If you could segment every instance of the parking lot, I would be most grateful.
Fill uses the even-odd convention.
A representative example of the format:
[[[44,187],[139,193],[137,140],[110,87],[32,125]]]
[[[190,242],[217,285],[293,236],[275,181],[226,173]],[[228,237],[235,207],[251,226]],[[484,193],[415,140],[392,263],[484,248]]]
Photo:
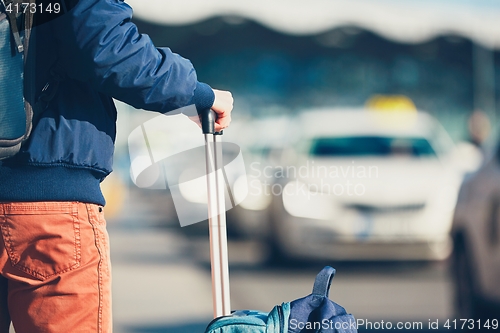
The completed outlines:
[[[114,327],[116,333],[202,332],[212,315],[210,272],[208,258],[208,237],[204,236],[203,228],[185,228],[164,222],[170,206],[167,196],[160,191],[149,191],[131,190],[128,195],[124,210],[108,222],[112,246]],[[305,262],[280,267],[264,265],[262,261],[265,255],[264,247],[257,242],[231,240],[229,246],[230,253],[231,297],[233,309],[256,309],[268,311],[276,304],[302,297],[310,293],[315,276],[325,263],[332,265],[338,270],[330,292],[331,299],[342,305],[358,319],[364,321],[360,332],[371,326],[366,326],[370,321],[373,329],[389,322],[393,325],[415,323],[422,323],[422,329],[415,327],[415,331],[422,331],[439,320],[440,329],[450,331],[442,326],[449,319],[453,319],[452,290],[446,262],[430,263],[359,263]]]

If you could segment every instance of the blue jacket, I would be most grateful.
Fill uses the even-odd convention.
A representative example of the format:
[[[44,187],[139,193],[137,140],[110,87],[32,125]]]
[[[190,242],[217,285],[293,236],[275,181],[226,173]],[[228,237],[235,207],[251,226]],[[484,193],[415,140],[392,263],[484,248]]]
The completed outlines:
[[[117,114],[112,98],[120,100],[137,108],[165,113],[194,103],[198,109],[211,107],[215,96],[209,86],[197,81],[196,73],[190,61],[179,56],[167,48],[156,48],[148,36],[139,34],[135,25],[131,21],[132,9],[121,0],[79,0],[63,15],[33,29],[28,59],[34,63],[37,97],[51,78],[50,69],[56,67],[58,75],[64,77],[57,90],[56,94],[35,122],[31,135],[20,153],[13,158],[0,162],[0,201],[76,201],[105,204],[100,188],[100,183],[112,170],[112,164]]]

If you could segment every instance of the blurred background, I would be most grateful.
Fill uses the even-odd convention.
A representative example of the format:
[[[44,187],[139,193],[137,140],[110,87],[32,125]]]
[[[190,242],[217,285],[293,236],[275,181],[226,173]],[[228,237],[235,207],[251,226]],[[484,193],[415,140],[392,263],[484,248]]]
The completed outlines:
[[[455,331],[443,324],[456,318],[482,319],[474,325],[492,324],[499,316],[500,292],[496,282],[500,279],[500,170],[497,146],[500,99],[500,2],[493,0],[404,0],[216,1],[186,0],[178,2],[159,0],[127,0],[134,11],[134,23],[159,46],[166,46],[194,63],[200,81],[209,83],[213,88],[231,90],[235,99],[233,125],[225,132],[224,140],[240,145],[247,175],[235,182],[247,182],[248,194],[239,206],[228,212],[232,309],[248,308],[269,311],[275,305],[310,294],[315,275],[327,263],[338,270],[329,296],[358,318],[388,322],[423,322],[424,332],[429,322],[439,320],[440,331]],[[181,228],[169,189],[142,189],[135,185],[130,171],[129,134],[138,126],[158,116],[117,102],[119,112],[114,173],[102,184],[107,198],[106,210],[112,247],[115,331],[119,333],[154,332],[202,332],[211,318],[211,294],[207,222]],[[160,137],[169,145],[183,145],[179,134],[189,121],[182,116],[170,116],[171,128]]]

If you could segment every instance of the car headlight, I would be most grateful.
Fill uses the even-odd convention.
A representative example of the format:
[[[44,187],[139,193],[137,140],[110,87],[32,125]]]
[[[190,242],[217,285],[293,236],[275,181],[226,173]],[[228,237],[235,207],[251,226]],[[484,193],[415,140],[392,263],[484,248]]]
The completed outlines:
[[[297,181],[291,181],[282,188],[282,194],[284,208],[290,215],[298,217],[323,220],[330,219],[338,213],[339,207],[334,201],[331,195],[320,192],[310,191],[309,186],[303,182]]]

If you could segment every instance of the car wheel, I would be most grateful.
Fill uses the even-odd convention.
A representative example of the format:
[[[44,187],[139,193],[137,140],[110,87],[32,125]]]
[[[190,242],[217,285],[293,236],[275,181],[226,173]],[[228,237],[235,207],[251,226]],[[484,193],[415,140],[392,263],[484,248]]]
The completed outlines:
[[[471,263],[471,255],[467,250],[465,243],[463,239],[459,239],[455,243],[453,256],[452,271],[454,282],[455,303],[457,315],[461,318],[477,318],[479,314],[479,303],[475,286],[475,278],[473,274],[473,269]]]

